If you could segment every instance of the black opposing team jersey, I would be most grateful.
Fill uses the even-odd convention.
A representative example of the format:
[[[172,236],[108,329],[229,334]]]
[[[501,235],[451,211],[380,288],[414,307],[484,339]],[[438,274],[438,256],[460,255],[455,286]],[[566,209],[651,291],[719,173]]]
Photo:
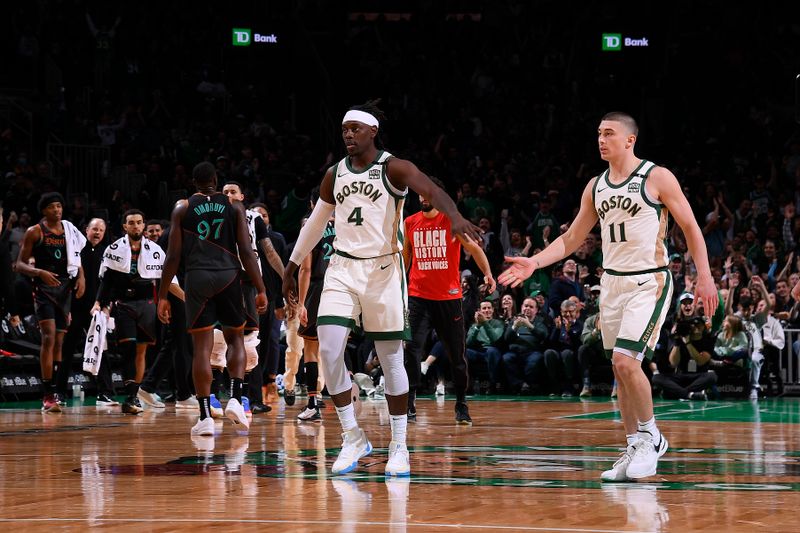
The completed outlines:
[[[65,233],[57,234],[49,230],[43,222],[39,223],[42,235],[41,240],[33,247],[32,254],[35,260],[35,266],[40,269],[48,271],[56,275],[59,279],[63,280],[68,278],[67,265],[66,242]]]
[[[334,252],[333,243],[336,235],[335,230],[335,223],[329,219],[322,237],[313,250],[311,274],[311,281],[323,281],[331,256]]]
[[[186,271],[195,270],[238,270],[242,267],[238,257],[236,233],[237,215],[227,196],[219,193],[211,195],[194,194],[188,200],[188,208],[182,222],[183,238],[183,259]]]

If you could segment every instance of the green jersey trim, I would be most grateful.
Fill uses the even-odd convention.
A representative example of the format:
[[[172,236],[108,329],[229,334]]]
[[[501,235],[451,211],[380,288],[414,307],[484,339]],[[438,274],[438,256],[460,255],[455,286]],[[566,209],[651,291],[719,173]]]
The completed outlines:
[[[365,168],[360,171],[355,170],[354,167],[352,167],[349,156],[344,158],[345,164],[349,172],[353,174],[362,174],[368,170],[373,166],[378,163],[384,152],[383,150],[380,150],[373,161],[366,166]]]
[[[647,161],[646,160],[642,160],[635,170],[621,183],[617,185],[611,183],[609,179],[610,172],[608,170],[605,178],[605,180],[609,187],[614,189],[618,189],[628,184],[632,179],[638,175],[638,172]]]

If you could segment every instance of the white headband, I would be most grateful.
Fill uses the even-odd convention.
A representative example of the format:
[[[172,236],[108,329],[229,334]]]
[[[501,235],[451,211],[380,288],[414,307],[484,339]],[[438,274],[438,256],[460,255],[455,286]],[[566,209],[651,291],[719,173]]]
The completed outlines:
[[[363,111],[357,110],[349,110],[345,115],[342,122],[343,123],[350,121],[357,121],[365,124],[371,126],[379,127],[379,122],[376,117],[369,113]]]

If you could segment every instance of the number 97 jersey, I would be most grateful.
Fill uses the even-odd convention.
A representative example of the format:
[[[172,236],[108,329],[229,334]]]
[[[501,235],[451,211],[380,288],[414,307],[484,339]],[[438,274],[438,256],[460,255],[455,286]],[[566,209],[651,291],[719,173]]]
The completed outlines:
[[[225,194],[217,193],[210,196],[195,194],[189,197],[187,210],[182,221],[183,241],[182,252],[186,272],[193,270],[239,270],[241,266],[238,254],[236,233],[237,216],[233,207]]]
[[[407,190],[401,191],[392,186],[386,174],[386,164],[391,154],[381,150],[374,161],[364,169],[356,170],[350,164],[348,156],[332,167],[333,177],[333,193],[335,205],[335,226],[336,236],[334,244],[337,254],[347,257],[359,259],[369,259],[400,252],[402,248],[402,209]]]
[[[600,221],[604,270],[613,275],[630,275],[641,274],[666,268],[668,264],[668,256],[665,239],[667,234],[669,213],[666,207],[648,196],[645,189],[646,178],[655,166],[652,162],[643,160],[639,167],[621,184],[613,185],[608,178],[608,169],[596,179],[593,189],[593,202]]]

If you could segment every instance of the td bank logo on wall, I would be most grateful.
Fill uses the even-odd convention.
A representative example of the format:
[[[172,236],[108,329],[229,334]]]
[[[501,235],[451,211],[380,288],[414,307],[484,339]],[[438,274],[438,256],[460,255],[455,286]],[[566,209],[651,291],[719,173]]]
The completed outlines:
[[[638,38],[624,37],[618,33],[602,33],[602,51],[621,51],[623,47],[640,48],[645,48],[649,46],[649,42],[647,37]]]
[[[253,43],[277,44],[279,38],[274,34],[266,35],[258,33],[253,33],[250,28],[232,28],[232,42],[233,46],[244,47],[249,46]]]

